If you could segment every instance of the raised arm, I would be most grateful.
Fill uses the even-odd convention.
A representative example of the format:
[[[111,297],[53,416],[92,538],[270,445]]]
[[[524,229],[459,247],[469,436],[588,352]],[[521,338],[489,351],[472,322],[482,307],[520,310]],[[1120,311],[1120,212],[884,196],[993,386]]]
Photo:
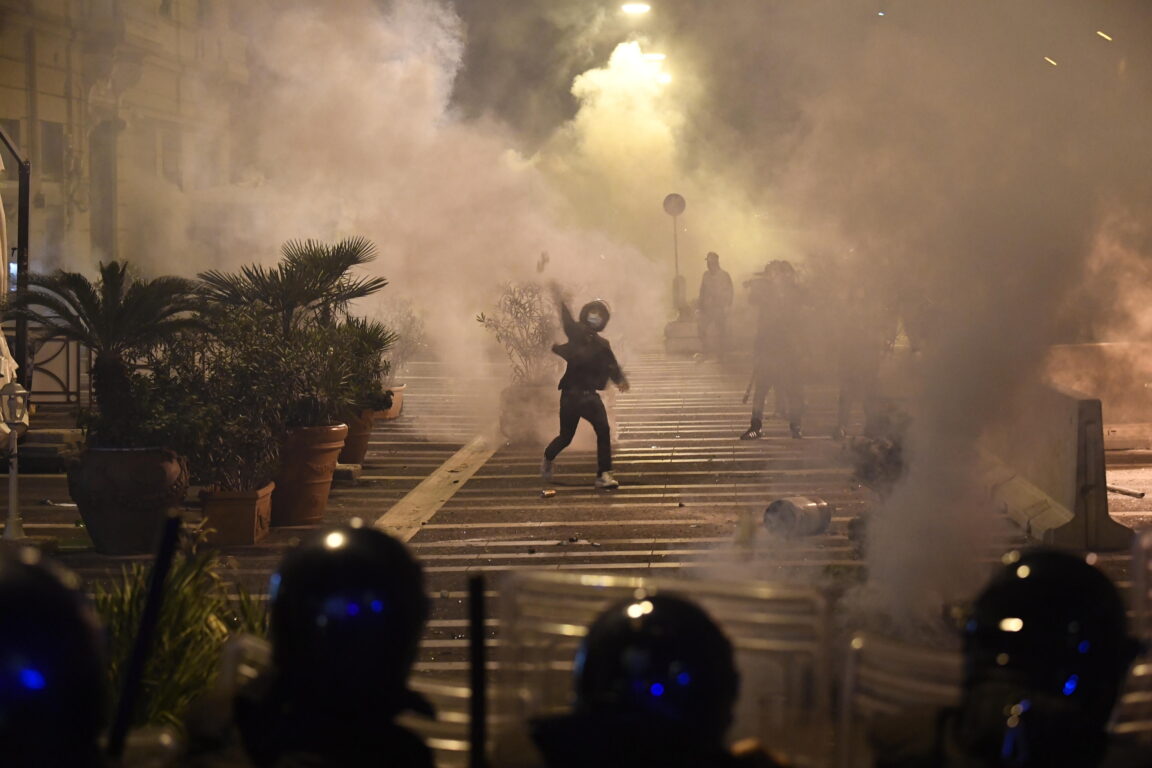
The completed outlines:
[[[551,287],[553,300],[559,308],[564,332],[568,339],[572,341],[580,335],[580,326],[577,320],[573,316],[567,304],[563,293],[558,284],[552,282]]]

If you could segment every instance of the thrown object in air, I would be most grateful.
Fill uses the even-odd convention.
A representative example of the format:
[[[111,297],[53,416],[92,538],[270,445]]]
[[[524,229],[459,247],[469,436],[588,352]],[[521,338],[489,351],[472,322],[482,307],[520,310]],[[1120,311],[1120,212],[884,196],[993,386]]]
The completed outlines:
[[[787,497],[773,501],[764,511],[763,520],[764,526],[770,534],[788,537],[812,536],[825,532],[830,525],[832,513],[832,506],[822,499],[806,497]]]

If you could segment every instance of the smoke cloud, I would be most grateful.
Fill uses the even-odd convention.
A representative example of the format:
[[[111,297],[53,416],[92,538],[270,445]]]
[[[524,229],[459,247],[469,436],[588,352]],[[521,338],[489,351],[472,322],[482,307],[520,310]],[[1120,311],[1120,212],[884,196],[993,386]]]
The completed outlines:
[[[689,208],[679,220],[680,269],[693,287],[707,250],[716,250],[736,280],[775,257],[800,263],[817,297],[861,284],[889,309],[915,347],[915,376],[904,382],[913,424],[907,448],[908,472],[869,530],[869,601],[898,621],[916,623],[976,589],[999,532],[992,512],[973,490],[974,449],[1023,385],[1038,376],[1051,343],[1144,335],[1150,323],[1146,289],[1152,155],[1146,151],[1152,9],[1139,2],[886,0],[807,0],[803,3],[660,1],[647,22],[624,22],[611,10],[577,2],[474,0],[448,5],[427,0],[351,1],[321,9],[310,3],[252,3],[253,89],[239,104],[221,95],[218,119],[238,170],[232,184],[198,190],[181,206],[145,194],[167,217],[159,234],[173,260],[149,266],[183,273],[272,259],[284,239],[362,234],[376,241],[382,255],[374,270],[393,281],[387,290],[422,308],[431,345],[467,378],[491,353],[491,341],[471,318],[492,305],[500,282],[536,278],[540,252],[549,252],[547,272],[582,297],[604,296],[615,308],[610,333],[626,368],[629,352],[656,341],[670,309],[671,223],[659,203],[670,191],[685,195]],[[817,314],[835,315],[835,302],[816,303]]]

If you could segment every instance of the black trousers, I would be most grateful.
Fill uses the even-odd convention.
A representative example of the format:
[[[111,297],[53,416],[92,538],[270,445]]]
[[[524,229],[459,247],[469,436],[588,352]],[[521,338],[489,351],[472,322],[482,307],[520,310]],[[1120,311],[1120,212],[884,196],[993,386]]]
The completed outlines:
[[[792,361],[773,360],[761,362],[755,374],[755,381],[752,402],[753,406],[751,420],[754,427],[758,429],[762,426],[764,406],[769,390],[775,390],[777,398],[777,407],[782,409],[791,426],[800,427],[805,408],[803,386],[797,371],[797,365]]]
[[[545,459],[554,460],[559,453],[571,443],[581,418],[585,419],[593,426],[597,441],[597,457],[598,473],[610,471],[612,467],[610,429],[605,408],[599,394],[592,390],[563,390],[561,393],[559,418],[560,422],[560,433],[545,449]]]

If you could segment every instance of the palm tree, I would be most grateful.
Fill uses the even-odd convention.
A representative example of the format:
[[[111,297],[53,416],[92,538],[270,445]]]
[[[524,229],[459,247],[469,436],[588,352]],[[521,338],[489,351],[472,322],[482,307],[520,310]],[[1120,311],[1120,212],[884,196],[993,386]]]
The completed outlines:
[[[212,270],[198,274],[209,300],[234,308],[262,308],[279,317],[283,336],[287,339],[306,322],[313,321],[329,324],[342,314],[346,315],[348,302],[371,295],[388,285],[388,280],[378,277],[353,278],[348,274],[352,268],[370,263],[376,258],[375,246],[365,238],[354,236],[329,245],[313,240],[291,240],[282,245],[282,259],[274,269],[254,264],[242,267],[238,274]]]
[[[93,393],[99,414],[98,439],[103,445],[122,445],[129,442],[141,415],[132,380],[132,364],[143,352],[182,330],[198,326],[199,322],[193,314],[199,303],[194,281],[168,276],[148,280],[137,277],[126,260],[99,264],[99,276],[95,284],[80,273],[59,270],[47,275],[30,275],[28,288],[11,299],[6,316],[27,319],[44,327],[44,340],[59,339],[74,341],[89,349],[93,355],[91,372]]]

